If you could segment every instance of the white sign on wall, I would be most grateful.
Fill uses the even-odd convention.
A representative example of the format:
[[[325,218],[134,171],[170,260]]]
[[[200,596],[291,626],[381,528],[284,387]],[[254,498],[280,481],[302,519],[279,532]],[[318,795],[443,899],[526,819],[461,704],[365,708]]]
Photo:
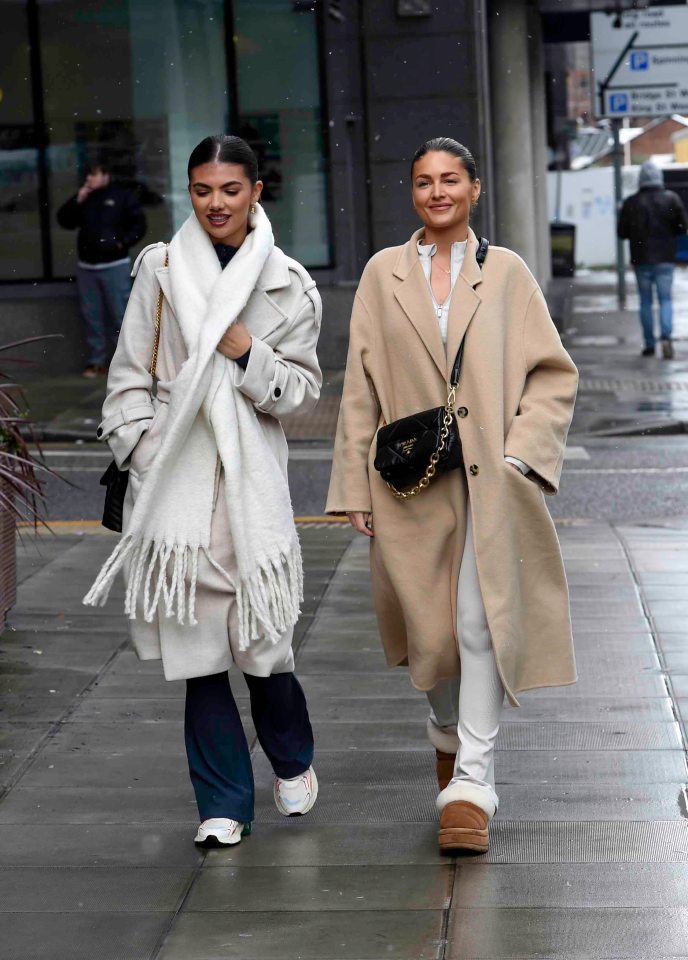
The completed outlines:
[[[603,117],[645,116],[665,116],[673,114],[688,114],[688,6],[666,6],[635,10],[617,14],[595,12],[591,14],[591,32],[597,115]]]

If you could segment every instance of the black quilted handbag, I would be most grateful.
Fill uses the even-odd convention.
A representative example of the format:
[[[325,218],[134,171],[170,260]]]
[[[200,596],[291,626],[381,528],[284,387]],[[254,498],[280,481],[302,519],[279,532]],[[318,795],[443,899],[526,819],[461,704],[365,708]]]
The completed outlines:
[[[459,468],[463,463],[462,447],[454,411],[463,355],[464,343],[462,339],[453,365],[446,404],[395,421],[380,428],[377,434],[377,446],[374,465],[397,499],[406,500],[416,496],[428,487],[434,477]],[[481,237],[476,255],[477,264],[482,268],[490,242]]]

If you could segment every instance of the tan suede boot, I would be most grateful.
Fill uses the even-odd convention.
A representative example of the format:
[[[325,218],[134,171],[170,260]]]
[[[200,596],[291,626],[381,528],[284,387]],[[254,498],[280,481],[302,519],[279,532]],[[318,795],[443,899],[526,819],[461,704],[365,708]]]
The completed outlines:
[[[436,767],[439,790],[441,791],[445,789],[453,777],[454,769],[456,758],[456,754],[446,753],[436,749]]]
[[[438,837],[440,851],[448,853],[463,850],[485,853],[489,846],[489,817],[481,808],[470,802],[458,800],[448,803],[442,810],[440,816],[440,827]]]

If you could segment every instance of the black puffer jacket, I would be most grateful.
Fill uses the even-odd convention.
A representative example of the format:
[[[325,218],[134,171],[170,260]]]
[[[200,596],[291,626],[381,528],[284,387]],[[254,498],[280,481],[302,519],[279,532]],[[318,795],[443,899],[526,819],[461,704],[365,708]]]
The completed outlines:
[[[89,264],[99,264],[112,262],[126,257],[129,249],[143,237],[146,231],[146,220],[135,192],[126,185],[115,182],[91,193],[82,204],[77,203],[76,195],[64,204],[57,213],[58,224],[67,229],[78,229],[77,243],[79,260]]]
[[[634,265],[664,263],[673,263],[676,255],[676,237],[687,232],[688,220],[685,209],[680,198],[676,193],[659,186],[649,186],[642,188],[635,194],[625,200],[620,213],[617,231],[620,238],[630,240],[631,260]]]

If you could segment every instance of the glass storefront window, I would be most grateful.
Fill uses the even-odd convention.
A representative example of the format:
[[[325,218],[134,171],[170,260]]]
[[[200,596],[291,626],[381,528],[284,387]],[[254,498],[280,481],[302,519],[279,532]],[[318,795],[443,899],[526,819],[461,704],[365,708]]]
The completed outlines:
[[[80,188],[90,159],[106,160],[115,177],[137,188],[149,226],[141,245],[170,237],[190,213],[186,171],[188,156],[195,145],[207,134],[231,130],[248,140],[256,151],[265,186],[263,198],[280,246],[310,268],[330,264],[326,159],[324,155],[318,27],[315,5],[287,0],[87,0],[0,0],[3,22],[0,71],[0,210],[4,222],[0,237],[0,280],[65,278],[74,274],[77,257],[75,232],[60,228],[56,212]],[[38,62],[41,76],[31,73]]]
[[[0,2],[2,28],[0,39],[0,280],[8,281],[39,277],[43,273],[39,207],[38,154],[33,113],[31,69],[26,8],[22,2]]]
[[[287,253],[308,267],[327,266],[330,260],[327,208],[327,175],[325,163],[316,14],[313,9],[287,0],[234,0],[234,35],[237,74],[238,134],[248,141],[258,155],[260,172],[265,184],[263,196],[266,211],[271,219],[277,242]]]
[[[148,232],[141,245],[170,237],[190,212],[187,190],[186,165],[190,151],[207,133],[227,129],[228,105],[223,0],[111,0],[107,3],[84,4],[82,0],[41,0],[40,13],[46,120],[49,131],[50,190],[52,211],[51,234],[55,275],[70,276],[76,260],[76,234],[61,229],[55,219],[56,210],[79,189],[89,158],[102,157],[112,166],[113,176],[137,187],[148,223]]]

